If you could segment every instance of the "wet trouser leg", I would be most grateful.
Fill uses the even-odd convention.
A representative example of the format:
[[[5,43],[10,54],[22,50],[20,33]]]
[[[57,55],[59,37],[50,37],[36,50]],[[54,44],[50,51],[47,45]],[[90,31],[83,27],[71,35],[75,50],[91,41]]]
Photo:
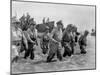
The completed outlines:
[[[62,48],[61,45],[57,45],[57,57],[61,62],[62,58],[61,52]]]
[[[30,54],[30,59],[32,59],[33,61],[34,57],[34,47],[33,49],[34,45],[31,43],[29,47],[30,51],[29,56]]]
[[[64,42],[64,52],[63,57],[64,57],[68,56],[66,55],[71,56],[71,52],[72,54],[70,44],[69,42]]]
[[[44,41],[42,49],[42,53],[45,54],[48,52],[48,44],[49,43],[45,42]]]
[[[24,43],[22,42],[21,41],[21,46],[20,53],[23,53],[21,52],[26,51],[26,47]]]
[[[74,47],[72,45],[71,50],[72,48],[72,54],[74,54]]]
[[[15,56],[12,61],[12,63],[15,62],[17,62],[19,58],[19,56]]]
[[[67,46],[65,47],[64,48],[64,52],[63,57],[64,57],[68,56],[66,55],[71,56],[71,51],[69,47]]]
[[[25,51],[24,59],[25,57],[25,59],[29,56],[31,49],[30,51],[29,49]]]
[[[66,57],[68,54],[68,48],[66,47],[64,47],[64,52],[63,57]]]
[[[49,53],[47,58],[47,62],[51,62],[51,61],[54,57],[56,53],[57,49],[57,45],[53,42],[50,42],[49,47],[50,48]]]
[[[34,49],[31,49],[30,54],[30,59],[32,59],[33,61],[34,57]]]
[[[64,52],[63,57],[66,57],[67,55],[67,51],[65,47],[64,48]]]
[[[25,60],[29,55],[32,59],[33,57],[33,44],[29,42],[28,45],[28,50],[25,51],[25,55],[24,56]]]
[[[47,58],[47,62],[50,62],[54,57],[56,53],[52,53],[50,54],[49,54]],[[58,49],[57,51],[57,57],[61,62],[62,58],[61,53]]]
[[[73,41],[70,45],[72,54],[74,54],[74,44]]]
[[[81,54],[86,54],[85,46],[84,45],[80,45]]]
[[[53,59],[55,55],[55,53],[49,53],[48,57],[47,58],[47,62],[51,62],[52,58]]]
[[[57,50],[57,57],[61,62],[62,58],[61,51],[59,50]]]
[[[61,50],[61,46],[58,45],[60,44],[56,44],[52,43],[50,46],[50,49],[49,54],[47,58],[47,62],[49,62],[54,58],[55,54],[57,54],[57,58],[61,61],[62,59]]]

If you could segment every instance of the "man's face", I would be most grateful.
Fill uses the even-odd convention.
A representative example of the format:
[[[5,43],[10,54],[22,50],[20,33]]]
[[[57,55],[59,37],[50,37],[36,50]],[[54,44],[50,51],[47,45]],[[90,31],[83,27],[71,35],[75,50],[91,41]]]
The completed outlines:
[[[29,27],[32,29],[30,30],[34,30],[35,29],[34,26]]]
[[[62,25],[60,24],[57,25],[58,28],[62,28]]]

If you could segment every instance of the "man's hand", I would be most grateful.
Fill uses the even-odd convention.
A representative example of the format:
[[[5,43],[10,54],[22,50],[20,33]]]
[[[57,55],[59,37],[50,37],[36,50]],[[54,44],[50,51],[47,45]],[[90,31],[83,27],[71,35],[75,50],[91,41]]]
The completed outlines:
[[[37,44],[33,41],[32,42],[33,44]]]

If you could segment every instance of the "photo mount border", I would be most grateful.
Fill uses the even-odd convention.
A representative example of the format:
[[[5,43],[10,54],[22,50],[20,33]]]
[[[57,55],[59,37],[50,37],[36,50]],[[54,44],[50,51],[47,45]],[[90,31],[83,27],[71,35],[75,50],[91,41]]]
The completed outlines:
[[[96,43],[97,39],[96,41],[97,37],[97,25],[96,27],[97,23],[97,6],[95,5],[79,4],[65,3],[49,2],[35,1],[31,1],[17,0],[10,0],[10,73],[11,75],[22,74],[32,74],[45,73],[49,73],[60,72],[64,72],[77,71],[83,71],[92,70],[96,70],[97,66],[97,61],[96,63],[97,59],[96,60],[97,56],[96,58],[97,53],[96,52],[97,52],[96,47],[97,46]],[[40,3],[44,4],[42,3],[47,4],[54,4],[65,5],[69,5],[82,6],[95,7],[95,29],[96,35],[95,36],[95,68],[87,69],[82,69],[72,70],[68,70],[54,71],[40,72],[36,72],[22,73],[18,73],[12,74],[12,68],[11,57],[12,53],[11,48],[12,50],[11,45],[12,45],[11,38],[12,40],[11,35],[12,35],[11,32],[11,24],[12,20],[11,22],[12,14],[12,3],[13,1],[18,2],[29,2],[33,3],[31,2],[36,3]]]

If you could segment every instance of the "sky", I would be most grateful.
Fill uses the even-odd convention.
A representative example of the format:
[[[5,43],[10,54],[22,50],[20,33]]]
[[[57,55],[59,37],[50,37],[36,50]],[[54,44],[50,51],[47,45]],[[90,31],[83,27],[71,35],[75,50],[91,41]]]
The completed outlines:
[[[77,26],[79,31],[82,31],[87,30],[91,31],[92,28],[96,29],[95,28],[95,7],[91,6],[84,6],[70,5],[56,4],[44,3],[28,2],[21,2],[13,1],[12,4],[12,16],[17,16],[18,20],[23,14],[27,15],[25,14],[28,13],[31,15],[32,18],[33,16],[37,24],[38,23],[42,23],[42,20],[45,16],[46,20],[49,16],[50,21],[54,21],[56,22],[60,20],[62,20],[62,21],[64,25],[65,28],[68,24],[73,24]]]

